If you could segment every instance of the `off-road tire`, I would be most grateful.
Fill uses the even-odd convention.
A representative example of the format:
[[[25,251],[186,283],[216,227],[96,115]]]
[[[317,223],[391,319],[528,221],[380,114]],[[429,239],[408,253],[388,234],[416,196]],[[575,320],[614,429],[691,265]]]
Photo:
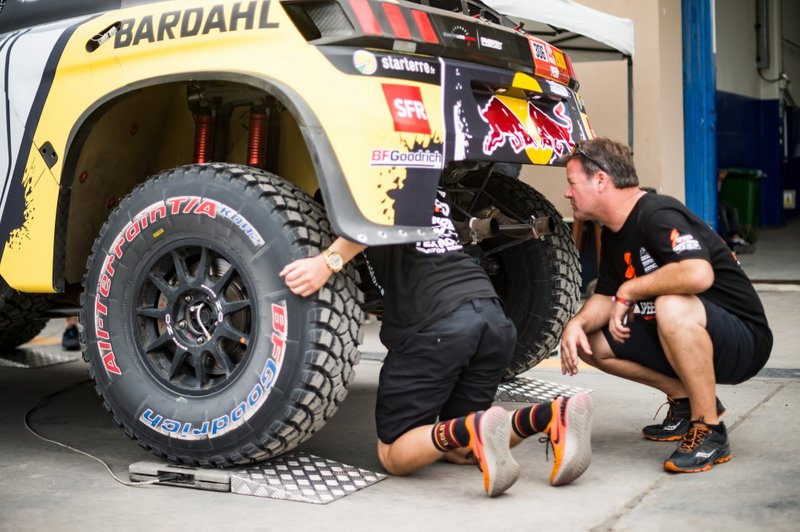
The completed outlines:
[[[9,286],[4,280],[0,277],[0,350],[9,350],[27,342],[36,336],[47,325],[47,319],[40,318],[52,305],[52,296],[45,294],[35,294],[19,292]]]
[[[485,184],[485,192],[476,204],[476,211],[491,204],[501,209],[504,215],[524,223],[533,215],[537,217],[548,216],[556,223],[553,233],[540,239],[530,239],[511,246],[495,255],[499,271],[489,273],[494,285],[503,302],[505,312],[517,327],[517,341],[513,358],[503,375],[503,380],[508,380],[533,367],[546,358],[557,346],[564,326],[573,313],[580,295],[580,262],[569,227],[555,208],[542,194],[519,180],[501,175],[493,175]],[[501,236],[483,241],[480,245],[484,252],[513,241]]]
[[[294,297],[277,273],[295,258],[314,255],[331,243],[331,232],[323,209],[297,187],[274,175],[249,167],[226,164],[182,166],[156,175],[130,193],[111,214],[94,243],[83,284],[82,311],[84,354],[103,404],[129,436],[160,457],[182,464],[215,467],[265,460],[290,450],[319,430],[345,397],[359,354],[362,315],[354,270],[349,267],[332,277],[314,297]]]

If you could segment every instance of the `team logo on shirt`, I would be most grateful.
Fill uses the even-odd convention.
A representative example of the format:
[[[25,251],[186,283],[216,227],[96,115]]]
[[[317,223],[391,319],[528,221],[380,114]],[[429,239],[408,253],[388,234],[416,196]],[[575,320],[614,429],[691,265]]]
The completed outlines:
[[[436,198],[432,220],[433,229],[438,235],[437,240],[418,242],[416,246],[417,251],[426,254],[441,254],[461,250],[463,246],[458,241],[458,236],[453,223],[450,217],[450,208],[447,202],[443,200],[445,195],[442,191],[438,191],[439,197]]]
[[[700,250],[701,248],[700,244],[696,238],[692,234],[681,235],[679,231],[674,227],[670,233],[670,240],[673,252],[679,254],[685,251]]]
[[[632,254],[629,252],[625,252],[623,256],[623,260],[627,266],[625,274],[625,279],[632,279],[636,277],[635,267],[632,264]]]
[[[641,247],[639,251],[640,261],[645,274],[650,273],[655,270],[659,267],[646,248]]]

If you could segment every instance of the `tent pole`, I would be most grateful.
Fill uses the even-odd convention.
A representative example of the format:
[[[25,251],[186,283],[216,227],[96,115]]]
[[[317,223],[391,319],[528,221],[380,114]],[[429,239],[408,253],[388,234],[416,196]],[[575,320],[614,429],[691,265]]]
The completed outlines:
[[[634,110],[633,105],[634,100],[633,97],[633,77],[632,56],[626,56],[627,64],[627,81],[628,113],[628,144],[633,154],[634,144],[634,118],[633,114]]]

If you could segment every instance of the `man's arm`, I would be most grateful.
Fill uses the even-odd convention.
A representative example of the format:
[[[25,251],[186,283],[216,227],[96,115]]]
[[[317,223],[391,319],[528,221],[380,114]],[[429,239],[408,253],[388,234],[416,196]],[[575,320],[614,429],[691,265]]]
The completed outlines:
[[[686,295],[702,293],[712,286],[715,276],[712,266],[707,260],[698,258],[669,263],[648,274],[625,281],[619,288],[616,295],[627,300],[636,301],[654,298],[661,295],[672,294]]]
[[[696,294],[706,291],[713,284],[715,275],[711,264],[705,259],[695,258],[667,264],[648,274],[626,281],[618,288],[616,296],[624,301],[635,302],[669,294],[683,295]],[[609,332],[616,341],[623,342],[630,336],[630,330],[625,323],[625,316],[630,311],[630,307],[624,304],[616,304],[612,306],[609,324]]]
[[[562,336],[560,356],[563,374],[574,375],[578,373],[578,364],[579,360],[578,349],[591,356],[592,353],[587,334],[598,330],[608,322],[613,302],[608,296],[596,294],[589,298],[578,313],[566,324]]]
[[[328,265],[323,254],[313,257],[295,260],[283,268],[279,275],[284,278],[286,284],[294,294],[306,297],[315,293],[326,283],[329,278],[334,272]],[[326,249],[337,253],[342,257],[344,265],[356,255],[368,247],[339,237]]]

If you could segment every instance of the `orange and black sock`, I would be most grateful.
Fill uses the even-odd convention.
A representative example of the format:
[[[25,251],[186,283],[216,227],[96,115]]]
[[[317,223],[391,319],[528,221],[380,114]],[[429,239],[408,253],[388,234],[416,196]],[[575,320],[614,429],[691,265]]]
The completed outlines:
[[[514,412],[512,416],[512,428],[516,434],[522,438],[526,438],[546,429],[552,418],[551,402],[548,402],[519,409]]]
[[[469,445],[469,433],[466,423],[467,416],[462,417],[436,423],[433,427],[431,434],[434,446],[440,451],[445,452],[459,448],[466,447]],[[473,413],[476,417],[476,425],[482,412]]]

